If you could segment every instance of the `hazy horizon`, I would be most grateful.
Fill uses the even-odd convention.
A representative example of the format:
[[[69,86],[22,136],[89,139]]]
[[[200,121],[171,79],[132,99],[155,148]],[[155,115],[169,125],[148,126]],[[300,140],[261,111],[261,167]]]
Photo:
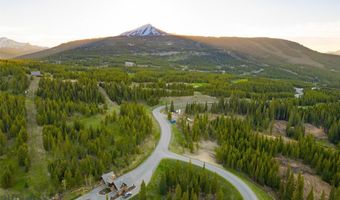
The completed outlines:
[[[255,2],[250,0],[232,1],[214,0],[202,1],[198,4],[193,0],[182,1],[178,0],[161,2],[154,0],[139,1],[131,0],[126,1],[120,0],[111,1],[107,0],[97,1],[84,1],[76,0],[70,1],[62,0],[58,1],[44,0],[30,0],[24,1],[15,0],[5,2],[0,0],[0,37],[6,37],[21,42],[28,42],[35,45],[51,47],[73,40],[113,36],[148,23],[166,32],[184,35],[254,37],[266,37],[287,39],[295,41],[320,52],[326,52],[340,50],[340,1],[328,0],[322,2],[302,0],[296,1],[290,0],[282,2],[275,2],[268,0],[259,0]]]

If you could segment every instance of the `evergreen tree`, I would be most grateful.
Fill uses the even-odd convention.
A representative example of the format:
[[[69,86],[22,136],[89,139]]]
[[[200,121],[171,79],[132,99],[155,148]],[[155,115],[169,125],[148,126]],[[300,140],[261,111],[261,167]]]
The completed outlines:
[[[175,102],[171,101],[170,110],[170,112],[175,112],[174,103]]]
[[[168,112],[168,113],[167,117],[170,122],[172,120],[172,116],[171,112]]]
[[[324,191],[323,190],[321,195],[320,200],[325,200],[326,199]]]
[[[332,186],[329,196],[329,200],[339,200],[340,194],[340,187],[336,188],[337,187]]]
[[[18,162],[20,166],[24,166],[28,168],[27,164],[30,164],[28,163],[27,163],[26,159],[29,159],[29,155],[28,148],[27,144],[22,144],[19,148],[17,152],[18,158]]]
[[[220,189],[217,194],[216,200],[223,200],[224,199],[224,195],[222,190]]]
[[[11,187],[12,183],[13,175],[13,173],[10,166],[8,166],[8,165],[4,167],[2,174],[0,174],[1,175],[0,179],[1,187],[6,188],[7,188]]]
[[[4,154],[7,141],[7,139],[6,135],[2,132],[1,127],[0,129],[0,155]]]
[[[165,195],[167,192],[167,186],[168,188],[167,183],[166,176],[167,175],[163,174],[161,176],[160,183],[160,187],[159,185],[160,189],[160,193],[161,195]]]
[[[189,196],[188,192],[184,192],[181,200],[189,200]]]
[[[175,193],[175,200],[181,200],[182,196],[182,192],[181,187],[178,183],[176,186]]]
[[[304,183],[304,179],[300,172],[298,175],[296,187],[294,191],[293,198],[294,200],[298,200],[303,199],[303,195]]]
[[[306,199],[309,200],[314,200],[314,196],[313,187],[312,187],[309,193],[310,194],[308,194]]]
[[[141,188],[139,195],[139,200],[147,200],[147,195],[146,186],[144,181],[142,181]]]

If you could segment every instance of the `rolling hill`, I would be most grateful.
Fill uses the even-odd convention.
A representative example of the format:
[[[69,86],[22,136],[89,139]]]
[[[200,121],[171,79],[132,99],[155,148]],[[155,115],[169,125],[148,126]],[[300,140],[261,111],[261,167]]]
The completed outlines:
[[[21,55],[33,53],[39,51],[46,49],[47,48],[43,47],[31,45],[28,43],[23,43],[17,42],[13,40],[3,37],[1,37],[0,40],[0,58],[5,59],[9,58],[13,58]]]
[[[340,55],[340,49],[339,51],[332,52],[328,52],[331,54],[338,55]]]
[[[61,63],[67,63],[92,66],[121,66],[126,61],[134,62],[138,65],[143,66],[170,66],[182,68],[191,68],[199,70],[213,70],[224,71],[241,74],[251,74],[267,76],[278,78],[295,78],[307,80],[323,80],[329,84],[335,80],[337,83],[340,70],[340,56],[320,53],[305,47],[298,43],[286,40],[269,38],[213,37],[171,35],[150,25],[145,25],[141,27],[114,37],[101,38],[68,42],[53,48],[20,57],[21,58],[38,59]]]

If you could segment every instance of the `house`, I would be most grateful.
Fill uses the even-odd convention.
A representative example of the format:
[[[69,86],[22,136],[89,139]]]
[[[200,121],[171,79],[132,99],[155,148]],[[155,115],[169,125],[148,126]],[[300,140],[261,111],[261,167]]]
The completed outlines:
[[[106,174],[103,174],[101,177],[103,183],[112,190],[113,189],[117,188],[116,187],[114,184],[114,181],[116,178],[115,174],[112,172],[110,172]]]
[[[41,77],[39,76],[41,76],[41,72],[39,71],[31,71],[31,76]]]
[[[128,188],[127,184],[125,183],[121,180],[117,179],[115,174],[112,172],[108,172],[110,173],[103,174],[101,177],[102,181],[106,186],[110,188],[110,190],[116,192],[120,195],[126,192]]]
[[[127,62],[129,61],[125,62],[125,67],[132,67],[136,65],[134,62]]]

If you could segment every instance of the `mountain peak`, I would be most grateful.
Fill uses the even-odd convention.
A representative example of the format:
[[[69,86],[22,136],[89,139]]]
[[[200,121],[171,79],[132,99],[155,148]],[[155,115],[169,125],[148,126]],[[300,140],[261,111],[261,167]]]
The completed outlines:
[[[25,46],[29,46],[30,45],[29,43],[25,43],[17,42],[13,40],[6,37],[0,37],[0,48],[21,48]]]
[[[5,59],[12,58],[26,54],[28,54],[32,53],[46,49],[45,47],[35,46],[28,43],[24,43],[15,41],[6,37],[0,37],[0,59]]]
[[[158,36],[167,35],[167,33],[161,30],[156,28],[150,24],[147,24],[133,30],[122,33],[121,36],[137,37],[154,36]]]

